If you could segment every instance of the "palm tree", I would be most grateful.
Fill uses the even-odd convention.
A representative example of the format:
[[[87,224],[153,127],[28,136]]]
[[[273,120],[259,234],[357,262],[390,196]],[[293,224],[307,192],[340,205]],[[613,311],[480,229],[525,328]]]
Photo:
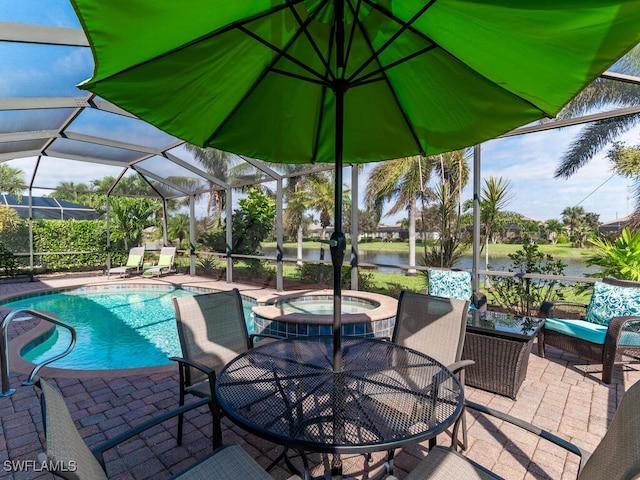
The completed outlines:
[[[201,163],[207,173],[224,182],[228,182],[230,175],[230,168],[231,154],[212,148],[203,148],[189,144],[185,144],[187,150],[192,153],[197,161]],[[215,207],[215,215],[213,221],[213,227],[215,228],[221,225],[221,216],[226,204],[226,197],[225,192],[209,180],[209,185],[210,189],[207,204],[207,217],[211,219],[212,213]]]
[[[569,234],[570,239],[573,243],[575,240],[575,234],[576,230],[581,223],[583,218],[585,214],[584,207],[574,206],[572,207],[567,207],[561,212],[562,220],[566,227]]]
[[[462,257],[464,242],[461,233],[462,228],[461,217],[462,202],[461,195],[462,190],[469,178],[468,156],[472,150],[460,150],[437,155],[433,157],[435,162],[435,170],[439,173],[440,183],[436,185],[435,194],[436,223],[439,235],[437,245],[429,249],[425,242],[424,250],[425,254],[424,263],[429,266],[437,266],[451,268]],[[426,223],[423,216],[423,225]]]
[[[326,235],[327,229],[331,224],[331,213],[334,209],[335,201],[335,172],[331,171],[322,173],[315,175],[309,176],[306,183],[306,204],[308,208],[318,213],[320,217],[320,225],[322,228],[321,239],[326,241]],[[324,242],[320,250],[320,260],[324,260]]]
[[[389,202],[393,203],[387,215],[393,215],[401,211],[406,210],[408,214],[409,228],[409,260],[410,266],[416,266],[416,230],[417,201],[419,197],[423,197],[435,163],[435,159],[421,156],[413,156],[379,163],[371,172],[365,194],[365,199],[368,209],[376,214],[379,221],[384,203]],[[416,269],[409,269],[407,274],[416,274]]]
[[[167,225],[169,237],[173,239],[178,239],[179,245],[181,247],[184,240],[189,234],[190,226],[190,222],[189,215],[182,213],[180,213],[168,218],[168,225]]]
[[[513,198],[510,188],[509,182],[501,177],[497,177],[489,176],[485,181],[481,191],[481,222],[484,227],[484,242],[481,241],[481,249],[484,248],[485,252],[485,268],[489,270],[489,241],[496,242],[495,236],[498,232],[498,228],[503,210]]]
[[[84,203],[85,199],[90,191],[89,187],[83,183],[76,184],[72,181],[61,181],[56,187],[55,191],[48,196],[76,203]]]
[[[12,167],[6,164],[0,164],[0,192],[9,194],[15,196],[20,200],[22,195],[22,185],[24,185],[24,177],[23,173],[20,169]]]
[[[555,177],[569,178],[592,159],[596,154],[621,135],[640,123],[640,114],[634,114],[595,121],[583,128],[580,134],[573,142],[563,156],[555,173]],[[589,113],[595,110],[613,106],[618,108],[636,106],[640,100],[640,96],[637,85],[629,83],[599,78],[586,88],[559,113],[557,119],[563,119]],[[616,72],[637,75],[640,70],[640,46],[636,46],[614,66]],[[633,216],[640,216],[640,190],[636,190],[638,197],[636,209]]]
[[[550,219],[545,222],[545,228],[548,234],[549,238],[554,245],[558,242],[558,237],[564,230],[564,224],[556,219]]]

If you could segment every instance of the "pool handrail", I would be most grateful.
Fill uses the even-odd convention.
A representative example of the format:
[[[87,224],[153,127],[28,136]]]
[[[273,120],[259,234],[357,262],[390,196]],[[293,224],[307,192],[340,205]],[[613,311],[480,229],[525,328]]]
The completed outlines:
[[[8,343],[7,338],[7,329],[10,322],[18,317],[26,314],[37,317],[54,324],[65,328],[69,330],[71,334],[71,340],[69,345],[65,351],[37,364],[31,372],[27,380],[23,382],[23,385],[33,385],[36,374],[43,367],[69,354],[75,346],[77,334],[74,327],[52,316],[45,313],[27,308],[20,307],[12,309],[2,320],[0,324],[0,366],[1,386],[0,397],[9,396],[15,393],[15,389],[10,389],[9,368]]]

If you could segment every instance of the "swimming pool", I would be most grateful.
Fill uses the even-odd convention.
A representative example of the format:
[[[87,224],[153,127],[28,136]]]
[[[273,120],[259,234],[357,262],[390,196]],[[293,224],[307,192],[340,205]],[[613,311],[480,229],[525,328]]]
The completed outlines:
[[[172,298],[205,293],[212,290],[198,288],[151,285],[108,285],[61,290],[28,296],[3,304],[9,308],[22,307],[53,312],[63,321],[72,325],[77,331],[77,344],[69,355],[50,364],[51,367],[84,370],[138,368],[171,364],[167,357],[181,354],[177,332]],[[26,345],[20,353],[25,360],[35,363],[45,360],[65,350],[69,344],[70,335],[67,329],[57,327],[47,334]],[[249,331],[254,331],[250,307],[255,304],[245,299],[243,303]]]

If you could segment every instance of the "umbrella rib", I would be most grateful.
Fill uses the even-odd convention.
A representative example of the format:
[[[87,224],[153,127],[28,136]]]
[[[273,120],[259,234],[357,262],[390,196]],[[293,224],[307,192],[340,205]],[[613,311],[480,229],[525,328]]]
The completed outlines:
[[[347,71],[347,62],[349,58],[351,49],[355,35],[356,28],[355,27],[356,23],[356,19],[358,19],[360,10],[361,10],[362,0],[358,0],[355,10],[354,10],[349,1],[350,8],[354,16],[354,20],[353,25],[351,29],[348,43],[347,48],[345,55],[345,60],[344,71]]]
[[[372,55],[352,74],[348,80],[350,83],[373,61],[378,59],[380,54],[386,50],[389,46],[393,44],[398,37],[407,30],[414,31],[411,27],[414,22],[419,18],[434,4],[436,0],[430,0],[427,4],[422,7],[407,23],[394,16],[390,13],[367,1],[368,4],[377,10],[386,15],[392,20],[399,24],[402,27],[397,31],[376,51],[372,48]],[[433,44],[435,43],[427,37],[420,35],[426,40]],[[360,21],[358,19],[358,24],[362,25]],[[365,30],[361,27],[364,35]],[[367,39],[368,43],[371,45],[368,38]]]
[[[283,57],[300,67],[321,80],[327,80],[320,72],[318,72],[299,60],[287,53],[285,49],[280,48],[267,41],[258,35],[245,28],[244,26],[239,26],[238,29],[244,33],[275,52],[279,55],[271,64],[274,65]],[[287,49],[291,44],[294,41],[299,37],[303,30],[298,30],[286,47]]]
[[[205,34],[184,44],[178,46],[163,53],[147,59],[141,62],[118,71],[99,80],[100,83],[111,78],[115,78],[124,73],[128,72],[141,66],[168,56],[197,44],[203,40],[213,38],[228,32],[234,29],[242,27],[244,24],[251,23],[262,18],[289,7],[291,4],[302,3],[306,0],[287,0],[287,5],[278,5],[271,8],[262,13],[235,23],[229,25],[216,31]],[[83,28],[87,34],[90,43],[92,46],[91,35],[87,28],[83,26]],[[88,82],[83,82],[83,84],[94,83],[92,80]],[[87,87],[80,87],[85,89]]]
[[[375,70],[364,75],[349,85],[353,86],[357,86],[372,82],[381,80],[382,77],[372,79],[371,77],[385,72],[397,66],[434,49],[438,47],[435,45],[430,45],[407,56],[403,58],[384,66],[380,66],[379,70]]]
[[[330,80],[335,80],[335,76],[331,69],[327,60],[322,54],[317,44],[309,32],[307,27],[310,23],[327,4],[329,0],[324,0],[316,9],[314,13],[307,18],[306,22],[304,23],[289,0],[285,1],[290,7],[291,12],[301,28],[302,31],[305,35],[311,46],[329,74]]]
[[[272,71],[307,81],[311,83],[315,83],[326,84],[327,79],[317,72],[308,69],[305,65],[300,65],[314,75],[319,77],[319,80],[308,78],[291,73],[272,68],[280,59],[283,56],[289,57],[285,50],[290,47],[295,40],[301,35],[301,29],[296,32],[284,48],[284,50],[279,48],[256,35],[242,26],[237,26],[240,30],[276,52],[279,56],[273,59],[270,65],[262,71],[261,75],[256,80],[227,116],[204,142],[204,145],[210,144],[213,140],[254,91],[268,73]],[[290,58],[294,63],[299,64],[295,58]],[[310,16],[308,22],[313,20],[314,16]]]
[[[417,134],[405,110],[397,97],[395,90],[382,65],[381,65],[377,56],[374,56],[370,58],[378,63],[379,70],[376,71],[382,74],[382,79],[386,82],[390,92],[397,107],[400,112],[409,131],[416,144],[417,147],[420,154],[425,155],[424,150]],[[373,52],[373,47],[369,38],[359,19],[356,18],[353,22],[358,24],[362,32],[363,37],[369,46],[369,47]],[[374,79],[370,80],[372,81],[360,83],[360,85],[368,83],[372,83]]]

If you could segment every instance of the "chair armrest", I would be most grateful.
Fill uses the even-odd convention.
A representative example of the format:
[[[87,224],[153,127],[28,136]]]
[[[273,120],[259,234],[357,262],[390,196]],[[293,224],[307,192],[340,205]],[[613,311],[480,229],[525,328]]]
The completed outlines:
[[[206,398],[171,410],[161,415],[156,416],[147,421],[142,423],[103,443],[92,448],[91,450],[104,469],[105,465],[103,457],[104,452],[137,435],[148,429],[164,422],[176,416],[209,403],[210,399]]]
[[[603,355],[603,363],[609,364],[615,361],[617,347],[622,331],[627,324],[635,322],[640,322],[640,316],[624,316],[622,317],[616,317],[610,320],[605,338],[605,341]]]
[[[465,401],[465,407],[472,409],[484,414],[494,417],[512,424],[530,432],[580,457],[580,471],[592,453],[583,449],[555,435],[532,424],[504,413],[474,402]]]
[[[179,365],[192,367],[197,369],[208,375],[209,377],[213,377],[214,382],[215,380],[215,370],[207,366],[196,361],[180,357],[169,357],[169,360],[176,361]]]
[[[473,360],[461,360],[459,361],[449,365],[447,365],[447,368],[454,373],[458,373],[459,372],[463,369],[470,366],[474,365],[476,362]]]
[[[214,387],[216,379],[216,374],[214,369],[195,361],[180,357],[169,357],[169,359],[178,363],[179,369],[179,378],[181,389],[181,399],[184,392],[190,387],[190,376],[189,367],[194,368],[206,374],[209,381],[209,385],[211,392],[210,398],[215,401]]]
[[[584,304],[580,303],[564,301],[555,301],[551,302],[543,302],[539,309],[539,315],[543,318],[552,318],[557,317],[553,313],[554,307],[569,306],[582,308],[586,311],[588,306]]]

